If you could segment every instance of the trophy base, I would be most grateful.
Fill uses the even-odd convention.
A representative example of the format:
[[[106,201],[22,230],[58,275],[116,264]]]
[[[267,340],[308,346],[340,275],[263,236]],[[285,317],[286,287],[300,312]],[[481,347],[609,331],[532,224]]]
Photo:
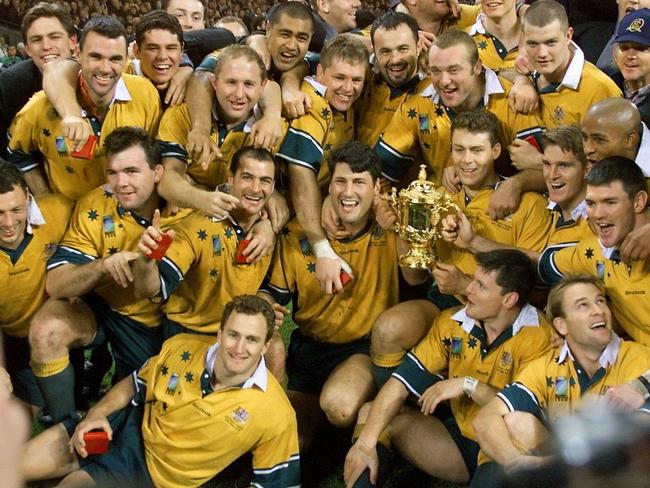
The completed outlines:
[[[413,269],[433,269],[437,260],[436,256],[433,255],[427,252],[414,253],[412,248],[408,253],[404,255],[399,257],[399,263],[400,267],[408,268]]]

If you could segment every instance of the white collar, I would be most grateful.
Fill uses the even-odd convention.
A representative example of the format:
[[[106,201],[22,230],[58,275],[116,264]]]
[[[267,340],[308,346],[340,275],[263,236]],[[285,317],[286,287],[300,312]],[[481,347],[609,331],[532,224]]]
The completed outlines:
[[[33,225],[44,225],[46,222],[38,204],[35,198],[30,194],[28,194],[28,200],[29,200],[27,212],[27,219],[26,232],[33,235]]]
[[[486,30],[483,21],[488,17],[484,13],[480,13],[477,17],[475,22],[467,31],[470,36],[475,36],[473,35],[479,34],[486,35]]]
[[[580,83],[585,62],[584,53],[572,40],[569,48],[573,54],[572,59],[560,84],[560,85],[574,90],[578,89]]]
[[[503,94],[505,91],[499,80],[498,75],[492,70],[488,68],[484,68],[485,82],[483,101],[485,107],[488,105],[490,96],[494,94]],[[431,97],[434,103],[439,104],[440,97],[437,93],[432,84],[423,91],[421,95],[425,97]]]
[[[643,121],[642,123],[642,128],[641,141],[635,160],[637,164],[642,170],[645,177],[650,177],[650,130]]]
[[[612,332],[612,338],[599,357],[599,363],[601,367],[606,368],[616,362],[621,342],[622,342],[620,338],[616,333]],[[565,340],[560,350],[558,358],[558,364],[563,363],[568,357],[575,361],[568,345],[568,342]]]
[[[607,259],[611,259],[612,254],[616,251],[618,252],[618,251],[617,247],[608,247],[604,246],[600,240],[598,238],[598,242],[601,248],[602,255]]]
[[[538,310],[533,306],[527,303],[520,311],[520,312],[512,325],[512,336],[514,337],[523,327],[530,326],[539,327],[539,319]],[[466,311],[467,307],[464,307],[454,314],[451,318],[460,323],[461,327],[466,333],[470,333],[474,327],[476,322],[475,320],[467,316]]]
[[[268,381],[268,373],[263,355],[257,367],[251,376],[245,381],[241,387],[243,389],[250,388],[256,386],[266,393]],[[205,369],[212,378],[216,355],[219,347],[219,343],[214,343],[207,351],[205,363]]]
[[[123,77],[120,77],[116,85],[115,92],[110,104],[111,105],[116,101],[128,101],[133,100],[127,88]]]
[[[131,60],[131,65],[134,73],[139,76],[144,76],[141,68],[141,64],[139,59],[135,58]]]
[[[588,214],[587,210],[588,208],[585,200],[584,199],[573,209],[572,209],[570,213],[571,217],[574,221],[578,221],[579,218],[588,219]],[[553,210],[559,205],[555,202],[549,199],[549,202],[546,209]]]
[[[243,132],[247,133],[251,133],[252,126],[255,122],[261,118],[262,114],[261,108],[256,103],[252,110],[252,114],[246,121],[242,130]],[[216,106],[216,101],[212,108],[212,115],[215,121],[219,122],[219,118],[218,113]]]
[[[324,97],[326,92],[327,88],[326,86],[318,82],[315,78],[311,76],[308,76],[304,78],[304,82],[305,81],[311,85],[320,95]]]

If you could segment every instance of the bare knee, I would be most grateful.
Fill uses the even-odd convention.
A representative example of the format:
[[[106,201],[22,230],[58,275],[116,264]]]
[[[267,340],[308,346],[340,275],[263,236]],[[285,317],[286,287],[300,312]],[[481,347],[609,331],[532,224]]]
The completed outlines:
[[[376,319],[371,332],[371,345],[373,354],[382,354],[402,352],[409,350],[416,345],[427,331],[435,315],[435,308],[432,304],[424,305],[419,301],[402,303],[385,311]]]
[[[54,316],[48,316],[44,314],[37,314],[31,321],[29,333],[29,341],[32,352],[32,356],[36,359],[39,359],[50,354],[55,351],[60,351],[67,348],[68,344],[67,337],[69,334],[67,323],[59,318]]]
[[[332,395],[322,394],[319,401],[321,408],[326,415],[330,423],[336,427],[343,428],[347,427],[353,424],[356,418],[359,407],[359,402],[344,395]]]

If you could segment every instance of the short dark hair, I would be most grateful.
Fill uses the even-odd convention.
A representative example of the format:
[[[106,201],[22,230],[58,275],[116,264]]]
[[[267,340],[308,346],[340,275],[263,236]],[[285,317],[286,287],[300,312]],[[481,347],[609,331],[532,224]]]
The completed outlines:
[[[489,137],[492,146],[496,145],[499,141],[500,126],[498,118],[492,112],[488,111],[483,108],[479,108],[459,113],[453,118],[452,125],[452,137],[455,130],[464,129],[473,134],[487,133]]]
[[[221,51],[215,61],[214,70],[215,77],[216,75],[217,77],[226,62],[232,59],[236,59],[242,57],[249,61],[257,64],[262,81],[266,80],[266,68],[261,58],[257,52],[247,45],[236,44],[228,46]]]
[[[314,23],[312,13],[308,6],[301,2],[297,1],[290,1],[278,4],[269,11],[268,22],[275,25],[280,21],[280,17],[284,14],[292,18],[303,20],[309,20],[311,25],[312,33],[314,28]]]
[[[274,170],[274,176],[277,169],[276,160],[270,151],[264,148],[256,148],[252,146],[245,146],[240,148],[233,154],[230,166],[231,174],[233,175],[237,172],[241,160],[246,157],[261,161],[267,161],[273,164]]]
[[[621,182],[624,190],[631,200],[635,199],[637,194],[641,191],[647,191],[646,180],[640,167],[632,160],[628,158],[620,156],[613,156],[604,159],[596,163],[590,170],[585,179],[588,186],[605,186],[617,181]]]
[[[522,252],[515,249],[500,249],[488,252],[483,252],[476,254],[476,263],[487,273],[496,273],[495,278],[496,283],[502,288],[504,294],[513,292],[518,294],[517,306],[522,307],[528,302],[531,291],[535,284],[536,272],[531,259]]]
[[[91,17],[85,25],[82,31],[79,44],[80,50],[83,50],[85,39],[89,32],[94,32],[110,39],[117,39],[123,36],[125,43],[125,50],[128,44],[127,41],[127,32],[124,26],[115,18],[108,16],[97,16],[95,17]]]
[[[574,154],[584,168],[587,164],[587,159],[584,150],[583,140],[580,126],[575,124],[559,126],[548,130],[542,134],[542,145],[545,149],[548,145],[557,147],[563,151]]]
[[[537,27],[544,27],[552,23],[557,20],[565,33],[568,30],[569,24],[567,13],[564,7],[554,0],[539,0],[529,7],[524,14],[521,24],[523,30],[527,24]]]
[[[343,33],[345,34],[339,34],[327,40],[322,50],[319,63],[323,68],[327,68],[331,66],[335,60],[342,60],[351,64],[363,64],[367,67],[369,63],[369,52],[357,34]]]
[[[1,159],[0,160],[0,194],[4,194],[13,191],[15,186],[22,188],[27,194],[28,190],[28,187],[23,174],[21,170],[14,164]]]
[[[254,295],[241,295],[235,297],[229,302],[225,306],[221,319],[221,327],[223,327],[232,313],[235,312],[247,315],[254,315],[261,314],[265,319],[267,328],[266,339],[267,343],[273,335],[275,328],[275,313],[271,305],[265,300]]]
[[[138,46],[141,46],[144,40],[145,34],[149,31],[155,29],[165,30],[177,37],[182,47],[183,45],[183,33],[181,25],[176,17],[161,10],[154,10],[143,15],[141,19],[135,26],[135,39]]]
[[[57,18],[70,38],[76,33],[75,25],[69,13],[56,3],[40,2],[28,10],[23,17],[21,24],[21,31],[24,42],[28,44],[27,33],[33,22],[40,18],[47,17],[53,17]]]
[[[327,162],[330,174],[333,175],[336,165],[340,163],[346,163],[354,173],[361,173],[367,171],[370,173],[373,180],[377,180],[381,175],[382,164],[380,159],[373,149],[358,141],[349,141],[330,152],[327,157]]]
[[[433,41],[432,46],[436,46],[440,49],[447,49],[459,45],[463,45],[465,46],[470,58],[470,63],[473,67],[478,62],[479,58],[478,48],[473,38],[468,33],[455,29],[446,32],[440,35]]]
[[[413,17],[401,12],[397,12],[393,10],[389,10],[375,20],[372,24],[370,33],[372,42],[374,47],[375,32],[379,29],[390,31],[394,31],[400,26],[404,24],[411,30],[415,43],[417,44],[419,36],[419,31],[417,23]]]
[[[104,145],[107,160],[119,153],[134,146],[138,146],[142,148],[145,154],[146,161],[151,169],[162,162],[161,153],[161,149],[158,141],[143,129],[139,127],[129,126],[124,126],[118,128],[105,138]]]

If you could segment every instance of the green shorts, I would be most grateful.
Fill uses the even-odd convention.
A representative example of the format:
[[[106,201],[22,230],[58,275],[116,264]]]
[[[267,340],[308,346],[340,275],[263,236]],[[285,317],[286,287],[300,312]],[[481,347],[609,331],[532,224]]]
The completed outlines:
[[[356,354],[364,354],[369,356],[370,350],[370,338],[363,338],[349,343],[335,344],[319,342],[302,334],[299,329],[295,329],[291,336],[287,359],[288,389],[300,392],[318,394],[334,369],[348,358]]]
[[[89,306],[93,313],[97,322],[97,336],[91,345],[97,345],[103,343],[106,339],[110,342],[116,366],[114,382],[141,368],[144,363],[151,357],[159,353],[163,342],[162,327],[147,327],[131,318],[113,310],[98,296],[94,294],[88,294],[83,297],[84,302]]]
[[[144,488],[153,487],[154,484],[149,475],[144,454],[144,444],[141,432],[144,406],[140,405],[136,406],[130,405],[107,417],[113,431],[113,438],[106,453],[99,455],[91,455],[84,459],[79,457],[80,469],[87,472],[92,478],[99,488]],[[71,437],[78,422],[65,420],[64,425]]]

